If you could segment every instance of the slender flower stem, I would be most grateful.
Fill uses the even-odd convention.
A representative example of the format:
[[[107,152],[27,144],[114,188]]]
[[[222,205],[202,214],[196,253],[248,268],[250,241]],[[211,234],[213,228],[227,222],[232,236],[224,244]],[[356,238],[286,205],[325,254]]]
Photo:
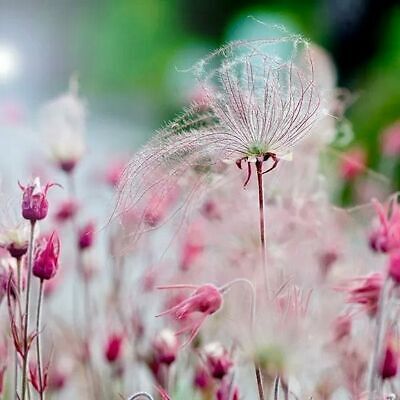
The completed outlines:
[[[28,249],[28,268],[27,275],[26,298],[25,306],[24,323],[24,337],[23,335],[24,343],[24,353],[22,371],[22,395],[21,400],[25,400],[28,382],[27,381],[27,375],[28,353],[28,335],[29,315],[30,295],[30,291],[33,259],[34,239],[35,221],[31,221],[30,239]]]
[[[368,385],[367,391],[368,395],[368,400],[374,400],[376,397],[376,388],[378,364],[379,358],[382,353],[382,350],[388,312],[388,302],[390,297],[391,281],[387,278],[386,278],[381,291],[380,296],[376,318],[376,332],[373,350],[372,354],[369,368]]]
[[[266,261],[267,255],[266,246],[265,223],[264,200],[263,177],[262,166],[264,162],[257,160],[256,163],[257,178],[258,190],[259,218],[259,225],[261,256],[263,274],[265,290],[268,297],[270,291],[269,286],[269,282],[267,272]]]
[[[256,376],[258,393],[259,397],[260,400],[265,400],[265,398],[263,384],[262,374],[259,366],[255,363],[255,372]]]
[[[38,300],[37,304],[36,325],[36,341],[37,359],[38,375],[40,391],[39,393],[40,397],[40,400],[44,400],[45,397],[43,385],[42,364],[41,355],[40,340],[41,336],[40,332],[41,328],[41,310],[43,294],[43,279],[41,279],[40,282]]]
[[[21,316],[20,303],[19,304],[21,297],[22,290],[21,277],[21,257],[17,257],[19,258],[16,258],[17,268],[17,291],[18,295],[17,297],[18,299],[19,317]],[[19,398],[18,389],[18,378],[19,380],[18,373],[18,353],[19,352],[15,351],[14,366],[14,400],[16,400]]]

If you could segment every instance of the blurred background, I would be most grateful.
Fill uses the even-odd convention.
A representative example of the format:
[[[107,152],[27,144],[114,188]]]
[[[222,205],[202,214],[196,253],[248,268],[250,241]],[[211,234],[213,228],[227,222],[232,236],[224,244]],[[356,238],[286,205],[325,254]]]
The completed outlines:
[[[26,135],[35,130],[37,112],[41,104],[65,91],[72,74],[79,75],[81,95],[87,99],[89,113],[88,130],[91,141],[98,144],[99,155],[103,149],[134,149],[145,141],[164,121],[169,119],[193,98],[195,87],[192,75],[183,71],[211,50],[227,41],[254,36],[254,30],[266,29],[249,18],[249,15],[268,23],[285,25],[289,31],[303,34],[328,51],[332,56],[337,69],[338,86],[351,89],[351,104],[346,113],[346,130],[351,135],[339,147],[341,152],[350,151],[350,155],[371,170],[381,172],[390,179],[391,190],[396,190],[400,182],[399,156],[400,152],[400,126],[395,124],[400,118],[400,4],[394,0],[320,0],[308,1],[286,0],[67,0],[0,0],[0,145],[9,147],[0,160],[2,171],[21,151],[7,134]],[[347,176],[338,196],[338,201],[351,202],[354,195],[354,176]],[[386,132],[389,143],[382,144]]]

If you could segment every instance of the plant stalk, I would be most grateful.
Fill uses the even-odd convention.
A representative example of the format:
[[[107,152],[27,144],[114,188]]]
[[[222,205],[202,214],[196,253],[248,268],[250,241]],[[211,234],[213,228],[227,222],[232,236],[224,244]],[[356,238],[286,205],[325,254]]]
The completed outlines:
[[[37,333],[36,339],[37,361],[38,375],[40,391],[39,396],[40,394],[40,400],[44,400],[45,398],[44,390],[43,385],[42,362],[41,353],[40,339],[41,335],[40,333],[41,327],[41,313],[43,293],[43,278],[40,281],[38,301],[37,303],[36,326],[36,335]]]
[[[33,257],[34,241],[35,221],[31,221],[31,226],[29,243],[28,250],[28,268],[27,275],[26,298],[25,304],[24,325],[24,333],[23,337],[24,343],[24,353],[22,371],[22,379],[21,383],[22,387],[22,395],[21,400],[25,400],[26,398],[27,384],[28,386],[27,377],[28,355],[28,347],[29,349],[28,340],[29,311],[30,301],[30,291],[32,271]]]

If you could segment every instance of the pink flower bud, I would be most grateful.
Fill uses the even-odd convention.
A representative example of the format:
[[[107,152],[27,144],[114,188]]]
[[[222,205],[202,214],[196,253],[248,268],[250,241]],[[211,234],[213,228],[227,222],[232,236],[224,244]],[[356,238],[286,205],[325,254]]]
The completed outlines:
[[[123,335],[119,334],[111,334],[108,339],[105,348],[104,354],[106,359],[109,363],[113,363],[117,361],[121,356],[122,355],[123,343]]]
[[[227,350],[224,348],[222,344],[215,342],[207,345],[204,349],[204,354],[207,367],[212,377],[217,379],[221,379],[228,374],[233,364],[231,357]]]
[[[379,219],[379,224],[372,232],[369,239],[369,245],[373,251],[386,253],[396,249],[400,248],[400,208],[397,201],[393,201],[386,207],[374,199],[373,204]]]
[[[36,252],[33,264],[32,271],[33,275],[43,280],[48,280],[54,277],[58,269],[59,261],[60,245],[60,241],[58,236],[56,232],[53,232],[49,237],[45,237],[41,240]]]
[[[23,192],[22,203],[22,215],[24,218],[33,222],[46,218],[48,211],[48,204],[47,195],[48,189],[55,184],[48,184],[43,188],[41,187],[39,178],[35,178],[34,182],[25,187],[21,185],[20,186]]]
[[[60,204],[57,210],[55,215],[55,219],[59,222],[64,222],[73,218],[76,214],[78,210],[78,205],[76,201],[72,199],[64,201]]]
[[[206,318],[221,309],[223,302],[222,292],[215,286],[211,284],[205,284],[200,286],[194,285],[174,285],[160,286],[159,289],[195,289],[195,291],[188,297],[169,309],[159,314],[158,316],[169,315],[175,316],[179,320],[184,319],[193,314],[200,314],[199,317],[188,322],[188,324],[178,331],[177,334],[189,333],[189,337],[186,343],[181,346],[183,346],[191,342],[197,334]]]
[[[79,230],[78,235],[78,246],[80,250],[83,250],[88,248],[92,246],[94,241],[95,231],[95,226],[93,222],[89,222]]]
[[[17,259],[22,257],[27,252],[30,233],[30,228],[29,223],[25,221],[25,223],[8,229],[4,229],[0,237],[0,247],[7,249],[11,256]]]
[[[179,348],[179,343],[175,333],[168,329],[163,329],[155,338],[153,342],[153,348],[155,356],[158,362],[164,364],[169,365],[173,363],[176,359]]]
[[[195,372],[193,383],[194,387],[202,391],[207,390],[212,384],[212,379],[206,368],[202,367],[198,367]]]
[[[381,362],[379,370],[380,375],[382,379],[388,379],[392,378],[397,375],[398,363],[398,354],[394,350],[390,344],[388,344],[385,350],[385,354],[382,361]]]

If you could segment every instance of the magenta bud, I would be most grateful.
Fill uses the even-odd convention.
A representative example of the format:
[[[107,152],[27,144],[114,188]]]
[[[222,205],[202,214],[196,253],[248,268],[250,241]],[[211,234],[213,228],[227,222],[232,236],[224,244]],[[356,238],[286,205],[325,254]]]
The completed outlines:
[[[123,344],[123,335],[119,334],[111,334],[108,339],[105,348],[104,354],[106,359],[109,363],[113,363],[115,362],[120,358],[122,354]]]
[[[37,277],[42,280],[48,280],[54,277],[58,269],[60,248],[60,241],[58,236],[56,232],[53,232],[50,236],[42,239],[40,244],[36,252],[35,257],[33,264],[32,271],[33,275]]]
[[[394,351],[390,345],[389,344],[386,348],[384,357],[381,363],[379,370],[380,375],[382,379],[388,379],[392,378],[397,375],[398,363],[398,354]]]
[[[193,384],[197,389],[202,390],[206,390],[210,387],[212,383],[212,379],[206,368],[202,367],[198,367],[195,372],[194,378],[193,380]]]
[[[177,356],[179,348],[179,342],[174,332],[168,329],[163,329],[155,338],[153,342],[153,350],[156,358],[159,363],[168,365],[172,364],[175,360]]]
[[[22,205],[22,217],[33,222],[46,218],[48,211],[48,204],[47,195],[48,189],[55,184],[48,184],[43,188],[41,187],[39,178],[35,178],[34,182],[25,187],[21,185],[20,186],[23,192]]]
[[[93,222],[89,222],[79,230],[78,235],[78,246],[80,250],[83,250],[89,248],[93,245],[94,240],[95,226]]]
[[[223,346],[221,343],[215,342],[207,345],[204,349],[204,354],[207,367],[210,374],[213,378],[217,379],[221,379],[227,375],[233,365],[233,362],[229,353]]]

